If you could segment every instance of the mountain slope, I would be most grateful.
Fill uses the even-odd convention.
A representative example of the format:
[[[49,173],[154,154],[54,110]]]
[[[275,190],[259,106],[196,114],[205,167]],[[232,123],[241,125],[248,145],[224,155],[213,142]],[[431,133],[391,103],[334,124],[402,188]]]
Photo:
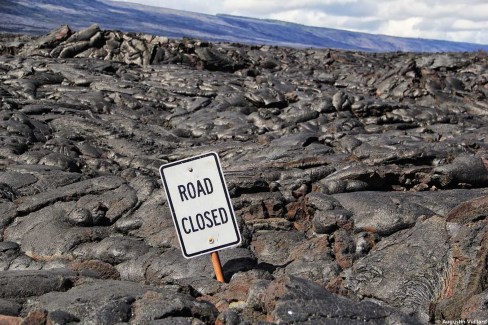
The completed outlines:
[[[278,21],[257,19],[225,15],[210,15],[104,0],[81,0],[69,3],[61,0],[41,0],[33,3],[22,0],[2,0],[0,4],[0,30],[5,32],[24,33],[43,33],[61,24],[67,24],[76,29],[83,28],[93,23],[97,23],[104,29],[115,29],[130,32],[141,32],[177,38],[192,37],[213,41],[219,41],[303,47],[334,48],[351,50],[374,51],[404,51],[427,52],[464,51],[488,50],[488,45],[452,42],[436,40],[401,38],[382,35],[376,35],[326,28],[313,27]]]

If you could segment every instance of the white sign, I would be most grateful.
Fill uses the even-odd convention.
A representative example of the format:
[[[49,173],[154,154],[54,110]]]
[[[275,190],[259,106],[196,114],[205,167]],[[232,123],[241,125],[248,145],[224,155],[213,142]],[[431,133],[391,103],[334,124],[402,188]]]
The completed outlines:
[[[241,242],[241,237],[217,153],[211,152],[201,155],[166,164],[160,167],[160,173],[184,257],[189,258],[237,245]]]

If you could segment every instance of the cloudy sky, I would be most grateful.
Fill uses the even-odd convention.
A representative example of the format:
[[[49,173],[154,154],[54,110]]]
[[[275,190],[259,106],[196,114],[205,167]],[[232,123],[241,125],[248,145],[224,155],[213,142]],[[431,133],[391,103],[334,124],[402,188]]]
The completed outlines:
[[[176,9],[212,14],[223,13],[250,17],[283,20],[312,26],[329,27],[378,34],[407,37],[416,37],[488,44],[488,0],[338,0],[213,0],[209,1],[195,0],[122,0],[125,1]]]

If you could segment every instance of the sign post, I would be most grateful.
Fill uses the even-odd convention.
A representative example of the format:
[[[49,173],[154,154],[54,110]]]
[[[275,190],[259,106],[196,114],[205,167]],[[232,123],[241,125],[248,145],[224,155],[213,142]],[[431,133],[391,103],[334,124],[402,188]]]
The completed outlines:
[[[212,264],[214,269],[214,272],[218,281],[224,283],[224,278],[221,264],[218,252],[212,252],[211,255]]]
[[[223,276],[217,251],[226,248],[238,245],[241,241],[241,237],[232,205],[217,153],[211,152],[197,156],[166,164],[160,167],[160,172],[162,180],[182,251],[184,258],[191,258],[205,254],[212,253],[212,262],[218,280],[223,282]]]

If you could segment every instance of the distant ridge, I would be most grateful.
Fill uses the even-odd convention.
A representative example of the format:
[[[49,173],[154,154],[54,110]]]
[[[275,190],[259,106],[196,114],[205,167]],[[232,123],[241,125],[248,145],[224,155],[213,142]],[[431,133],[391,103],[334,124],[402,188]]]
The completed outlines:
[[[221,14],[210,15],[108,0],[79,0],[72,2],[61,0],[43,0],[41,4],[17,0],[2,0],[0,4],[0,31],[15,33],[41,34],[62,24],[68,24],[76,29],[84,28],[96,22],[104,29],[114,29],[129,32],[141,32],[175,38],[189,37],[212,41],[235,42],[251,44],[263,44],[296,47],[331,48],[375,52],[403,51],[408,52],[451,52],[488,50],[488,45],[423,39],[404,38],[347,31],[329,28],[314,27],[273,20],[267,20]]]

